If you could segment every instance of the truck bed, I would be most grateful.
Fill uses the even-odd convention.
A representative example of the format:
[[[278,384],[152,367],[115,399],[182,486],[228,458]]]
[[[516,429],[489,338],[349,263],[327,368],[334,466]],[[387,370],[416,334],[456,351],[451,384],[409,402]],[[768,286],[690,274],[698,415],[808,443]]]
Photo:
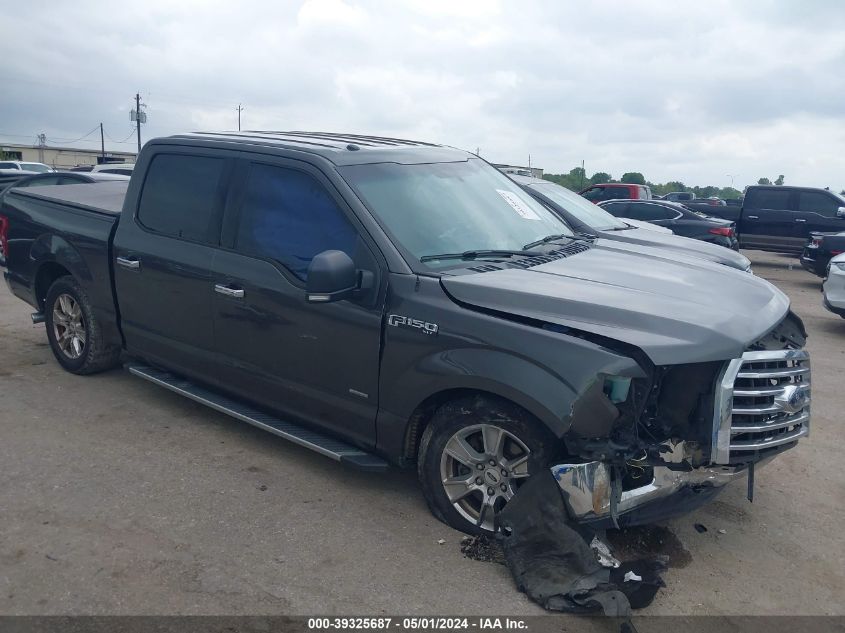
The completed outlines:
[[[17,189],[11,195],[31,197],[50,202],[71,206],[85,210],[112,215],[119,215],[122,209],[129,181],[114,181],[97,183],[84,183],[69,185],[51,185],[39,186]]]

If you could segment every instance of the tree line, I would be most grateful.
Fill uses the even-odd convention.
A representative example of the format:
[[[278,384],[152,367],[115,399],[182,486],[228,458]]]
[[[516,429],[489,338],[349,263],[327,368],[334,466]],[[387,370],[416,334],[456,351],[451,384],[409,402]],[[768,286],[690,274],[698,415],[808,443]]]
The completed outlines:
[[[669,181],[665,183],[654,183],[647,181],[641,172],[625,172],[618,182],[645,185],[649,186],[653,194],[662,195],[672,192],[681,192],[688,191],[694,193],[697,198],[706,198],[714,196],[724,199],[734,199],[742,197],[742,192],[732,187],[704,186],[688,186],[679,181]],[[604,172],[597,172],[588,178],[584,169],[580,167],[575,167],[566,174],[544,174],[543,178],[556,183],[576,192],[595,184],[607,183],[613,181],[611,174]],[[784,185],[785,175],[780,175],[773,181],[767,178],[760,178],[757,184],[764,185]]]

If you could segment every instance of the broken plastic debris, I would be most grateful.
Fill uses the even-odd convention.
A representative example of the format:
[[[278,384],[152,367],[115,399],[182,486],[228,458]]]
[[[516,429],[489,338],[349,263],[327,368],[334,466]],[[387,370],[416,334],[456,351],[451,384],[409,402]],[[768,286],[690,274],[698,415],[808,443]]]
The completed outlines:
[[[718,532],[720,534],[726,534],[726,530],[724,529],[719,529]]]
[[[436,542],[441,545],[445,543],[446,542],[445,539],[440,539]]]
[[[624,582],[635,581],[641,581],[642,577],[632,571],[629,571],[625,573],[624,578]]]
[[[620,566],[620,561],[613,556],[607,544],[600,540],[598,536],[594,536],[590,544],[590,546],[594,551],[600,565],[604,567],[617,568]]]

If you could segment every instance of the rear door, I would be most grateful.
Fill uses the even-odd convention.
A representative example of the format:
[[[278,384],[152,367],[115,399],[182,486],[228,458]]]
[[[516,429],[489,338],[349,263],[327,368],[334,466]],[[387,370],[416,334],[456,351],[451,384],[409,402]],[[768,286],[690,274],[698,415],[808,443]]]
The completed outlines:
[[[811,232],[835,232],[845,230],[845,219],[837,217],[837,212],[840,207],[845,206],[845,202],[827,191],[813,190],[798,190],[797,209],[794,220],[793,234],[796,244],[803,245],[807,240]]]
[[[800,250],[804,242],[796,243],[794,236],[796,213],[792,210],[794,206],[792,190],[778,187],[756,187],[749,190],[746,195],[741,216],[740,241],[742,247],[781,250]]]
[[[217,376],[214,358],[212,265],[220,239],[223,205],[234,156],[199,148],[173,149],[154,154],[145,175],[139,202],[133,217],[122,216],[118,224],[113,250],[115,283],[122,326],[128,351],[181,374],[208,382],[216,382]]]
[[[222,359],[221,376],[228,388],[285,417],[291,416],[358,440],[364,444],[373,444],[377,409],[383,297],[379,291],[381,275],[375,250],[342,198],[318,169],[300,161],[264,158],[239,163],[237,184],[227,207],[222,249],[213,264],[215,339]],[[354,299],[330,303],[307,303],[305,289],[308,267],[313,256],[330,248],[347,252],[359,268],[372,274],[371,288]]]

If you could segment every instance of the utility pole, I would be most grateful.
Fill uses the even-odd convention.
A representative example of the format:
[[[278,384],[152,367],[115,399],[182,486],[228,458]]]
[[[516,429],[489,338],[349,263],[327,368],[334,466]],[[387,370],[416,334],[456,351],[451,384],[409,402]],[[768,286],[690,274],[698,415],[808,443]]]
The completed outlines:
[[[581,168],[582,166],[581,175],[581,179],[580,188],[583,188],[585,175],[585,163],[583,159],[582,158],[582,163]]]
[[[136,118],[137,140],[137,146],[138,154],[140,154],[141,148],[141,127],[140,94],[136,92]]]
[[[241,131],[241,113],[244,109],[240,103],[239,104],[236,110],[237,110],[238,116],[238,131]]]
[[[39,162],[44,162],[44,149],[46,146],[46,134],[42,133],[37,135],[38,146],[38,150]]]
[[[101,141],[101,163],[105,163],[105,162],[104,135],[103,124],[101,121],[100,125]]]

